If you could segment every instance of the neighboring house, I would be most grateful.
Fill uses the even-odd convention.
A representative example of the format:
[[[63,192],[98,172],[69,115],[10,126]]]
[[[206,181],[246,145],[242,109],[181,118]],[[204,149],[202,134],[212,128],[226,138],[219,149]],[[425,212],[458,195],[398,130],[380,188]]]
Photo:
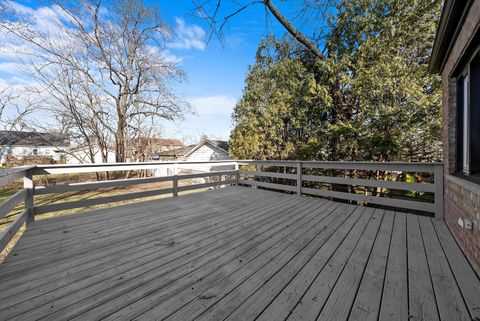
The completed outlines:
[[[87,164],[92,163],[89,150],[86,146],[80,146],[72,149],[66,157],[66,162],[69,164]],[[94,163],[103,163],[103,159],[99,147],[93,147],[94,159]],[[107,153],[107,163],[114,163],[116,159],[115,155],[115,151],[113,149],[109,149]]]
[[[201,141],[197,144],[170,150],[158,153],[153,156],[153,160],[176,161],[188,161],[192,162],[199,161],[228,160],[233,159],[229,156],[228,147],[228,143],[229,142],[209,139],[208,137],[202,137]]]
[[[201,162],[223,160],[229,160],[233,159],[229,156],[228,147],[228,143],[229,142],[209,139],[208,137],[203,137],[199,143],[195,145],[186,146],[181,148],[171,150],[158,153],[152,157],[153,160],[162,161],[176,161]],[[194,171],[205,171],[229,169],[224,166],[209,166],[195,166]],[[170,174],[172,173],[169,171],[157,171],[156,174],[158,176]]]
[[[477,272],[480,273],[480,51],[480,0],[446,0],[439,25],[430,63],[430,72],[441,74],[443,87],[443,121],[444,169],[445,173],[444,190],[444,203],[445,221]],[[473,223],[470,229],[469,221]]]
[[[163,152],[178,149],[185,146],[180,140],[176,139],[167,139],[151,137],[141,137],[135,141],[135,149],[134,153],[136,161],[147,161],[153,157],[151,156]]]
[[[69,140],[67,135],[56,133],[35,132],[15,131],[0,131],[0,162],[4,166],[8,158],[19,160],[30,158],[42,159],[50,159],[56,162],[60,161],[69,148]]]
[[[170,139],[152,138],[154,139],[150,139],[151,143],[153,146],[153,150],[157,153],[168,151],[184,147],[184,144],[178,139]]]

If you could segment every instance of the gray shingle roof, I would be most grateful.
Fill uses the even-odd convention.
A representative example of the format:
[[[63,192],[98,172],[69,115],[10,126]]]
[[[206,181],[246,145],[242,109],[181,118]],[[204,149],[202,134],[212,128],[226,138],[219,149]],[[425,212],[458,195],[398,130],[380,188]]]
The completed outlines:
[[[155,155],[162,156],[183,156],[185,155],[193,149],[196,145],[189,145],[191,146],[187,146],[179,148],[161,152],[160,152]]]
[[[16,131],[0,131],[0,145],[7,146],[69,146],[69,142],[68,135],[64,134],[56,133],[34,132]]]
[[[167,151],[157,153],[156,156],[172,156],[176,157],[188,155],[187,154],[197,147],[206,143],[209,143],[228,152],[228,150],[229,146],[227,141],[213,140],[203,137],[199,144],[195,145],[191,145]]]

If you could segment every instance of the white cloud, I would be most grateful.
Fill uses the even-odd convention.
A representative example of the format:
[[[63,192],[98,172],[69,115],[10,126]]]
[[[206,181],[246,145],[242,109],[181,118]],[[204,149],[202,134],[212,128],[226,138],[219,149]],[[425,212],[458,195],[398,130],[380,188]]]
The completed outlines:
[[[230,96],[222,95],[218,95],[214,96],[199,97],[193,98],[188,100],[198,115],[202,116],[207,115],[230,115],[233,111],[233,109],[236,103],[236,99]]]
[[[0,62],[0,72],[4,72],[9,74],[18,75],[24,73],[26,68],[25,67],[23,64],[14,62]]]
[[[176,22],[174,40],[169,46],[170,48],[179,49],[196,49],[202,51],[206,49],[206,42],[205,38],[207,33],[199,26],[194,24],[189,25],[181,18],[176,18]]]

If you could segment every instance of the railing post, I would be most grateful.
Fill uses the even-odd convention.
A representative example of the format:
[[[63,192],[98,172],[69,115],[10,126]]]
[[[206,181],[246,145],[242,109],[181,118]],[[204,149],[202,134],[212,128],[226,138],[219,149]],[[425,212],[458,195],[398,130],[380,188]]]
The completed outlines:
[[[27,194],[25,200],[25,208],[28,212],[28,215],[26,223],[27,225],[32,222],[34,221],[34,200],[33,196],[34,190],[34,184],[33,179],[32,170],[27,170],[25,175],[24,178],[24,189],[28,190],[27,191]]]
[[[443,168],[443,164],[438,164],[440,165],[435,165],[434,172],[434,178],[435,190],[434,194],[435,214],[435,218],[438,219],[443,219],[444,217],[444,181]]]
[[[299,162],[297,162],[297,192],[296,192],[298,196],[301,196],[302,192],[302,164],[299,160]]]
[[[238,162],[235,162],[234,169],[236,171],[235,176],[235,184],[238,185],[239,185],[239,181],[240,177],[239,172],[239,166]]]
[[[174,163],[172,168],[173,176],[173,197],[177,197],[178,195],[178,164],[176,163]]]

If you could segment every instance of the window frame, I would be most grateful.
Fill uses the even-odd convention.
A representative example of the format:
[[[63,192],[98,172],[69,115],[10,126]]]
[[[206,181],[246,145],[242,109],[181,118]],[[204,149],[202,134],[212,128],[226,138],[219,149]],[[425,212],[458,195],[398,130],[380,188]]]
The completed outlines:
[[[456,123],[457,141],[456,165],[457,171],[466,176],[480,174],[480,171],[472,169],[471,159],[472,155],[471,150],[472,146],[471,137],[471,103],[472,93],[471,89],[472,79],[471,64],[474,59],[480,59],[480,45],[473,52],[467,61],[463,70],[457,77],[457,88],[460,90],[457,93],[457,119]],[[475,93],[476,95],[480,95],[480,91]],[[478,101],[480,97],[476,97]]]

